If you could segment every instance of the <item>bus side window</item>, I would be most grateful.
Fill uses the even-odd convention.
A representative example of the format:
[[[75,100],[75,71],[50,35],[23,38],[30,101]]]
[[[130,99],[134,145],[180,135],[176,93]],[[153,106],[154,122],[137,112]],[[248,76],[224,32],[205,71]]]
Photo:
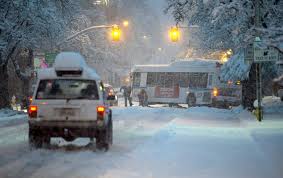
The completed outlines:
[[[209,75],[208,78],[208,86],[212,86],[212,75]]]
[[[180,74],[179,81],[180,87],[187,88],[189,83],[189,73],[181,72]]]
[[[156,73],[152,72],[148,72],[147,75],[147,86],[150,87],[154,87],[155,86],[157,81],[156,78]]]
[[[133,74],[133,87],[140,87],[141,77],[141,73],[137,72]]]
[[[180,73],[174,72],[173,75],[173,86],[174,86],[178,85],[179,87],[180,83]]]

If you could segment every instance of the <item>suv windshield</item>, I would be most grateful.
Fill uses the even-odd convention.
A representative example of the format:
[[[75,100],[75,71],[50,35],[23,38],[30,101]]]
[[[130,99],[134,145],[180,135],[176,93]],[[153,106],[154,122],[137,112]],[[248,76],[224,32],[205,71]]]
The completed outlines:
[[[48,80],[41,80],[39,84],[36,96],[36,99],[83,99],[98,100],[99,98],[97,86],[95,81],[93,80],[89,80],[67,79],[50,79]]]

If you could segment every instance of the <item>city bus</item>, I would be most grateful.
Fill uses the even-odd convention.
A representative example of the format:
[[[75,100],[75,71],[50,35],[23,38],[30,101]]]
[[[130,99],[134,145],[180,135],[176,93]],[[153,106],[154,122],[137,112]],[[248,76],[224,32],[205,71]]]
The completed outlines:
[[[188,106],[205,105],[211,105],[212,102],[213,90],[217,85],[219,78],[220,64],[216,60],[196,59],[188,59],[184,60],[178,60],[168,64],[142,65],[135,65],[131,71],[131,75],[132,97],[134,101],[138,101],[138,95],[142,88],[145,90],[148,96],[148,104],[160,104],[162,103],[171,105],[176,104],[188,104]]]

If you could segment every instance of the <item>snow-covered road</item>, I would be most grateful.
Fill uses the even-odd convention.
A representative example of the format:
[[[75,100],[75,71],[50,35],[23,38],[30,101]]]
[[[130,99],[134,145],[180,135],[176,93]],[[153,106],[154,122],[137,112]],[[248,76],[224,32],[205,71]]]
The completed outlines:
[[[239,110],[226,110],[204,107],[199,107],[187,109],[169,108],[113,107],[114,143],[108,152],[93,151],[87,147],[88,139],[78,139],[68,144],[60,139],[52,139],[52,145],[50,149],[29,150],[27,142],[27,124],[25,115],[13,116],[18,118],[7,125],[7,119],[0,120],[0,178],[9,178],[27,177],[32,178],[48,178],[52,177],[69,178],[268,178],[283,178],[283,118],[273,116],[271,120],[267,118],[261,123],[256,122],[248,112]]]

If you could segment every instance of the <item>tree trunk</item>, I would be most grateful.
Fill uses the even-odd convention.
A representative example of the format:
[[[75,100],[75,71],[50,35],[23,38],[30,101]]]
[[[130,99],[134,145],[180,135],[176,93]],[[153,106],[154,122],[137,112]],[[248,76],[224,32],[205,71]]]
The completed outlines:
[[[253,104],[256,99],[256,82],[255,69],[255,64],[252,64],[249,74],[249,79],[242,82],[242,103],[243,107],[248,109],[251,110],[254,108],[253,105]]]
[[[31,76],[28,78],[23,80],[24,84],[23,82],[23,95],[27,97],[30,96],[31,96],[31,78],[32,80]],[[31,49],[29,49],[27,61],[27,68],[32,68],[33,56],[33,50]]]
[[[9,95],[8,86],[8,71],[7,69],[8,65],[6,64],[4,64],[0,66],[0,108],[3,108],[10,107]]]
[[[10,107],[10,101],[8,85],[9,82],[8,81],[9,74],[8,73],[8,62],[12,55],[16,49],[16,48],[19,43],[19,41],[16,41],[14,45],[10,48],[7,48],[8,53],[6,54],[8,55],[3,55],[3,51],[0,51],[0,62],[4,62],[2,63],[0,63],[0,108],[3,108]],[[12,45],[12,42],[11,43]],[[11,50],[8,50],[9,49]]]

